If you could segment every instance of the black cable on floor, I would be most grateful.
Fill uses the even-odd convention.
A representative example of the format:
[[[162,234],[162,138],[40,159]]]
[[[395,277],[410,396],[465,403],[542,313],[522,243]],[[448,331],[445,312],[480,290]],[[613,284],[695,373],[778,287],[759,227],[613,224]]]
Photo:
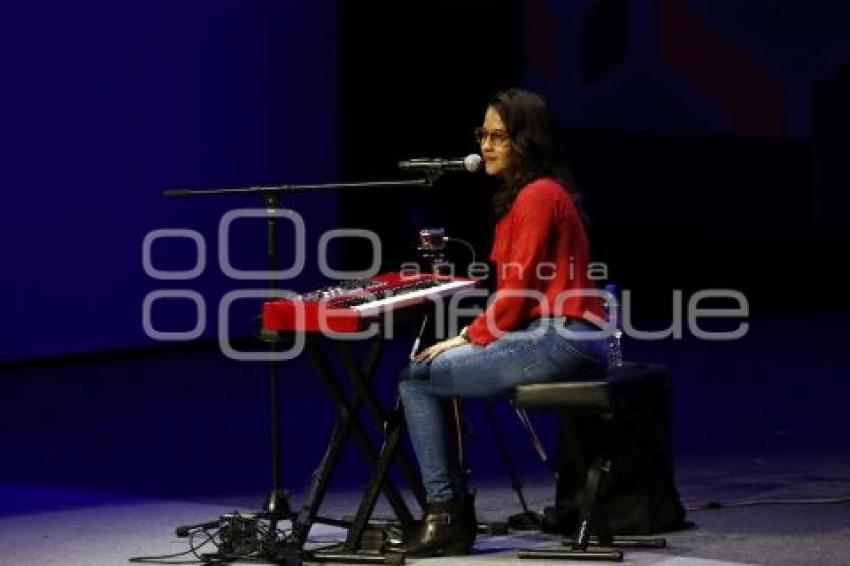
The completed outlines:
[[[740,500],[726,503],[715,501],[710,501],[703,503],[693,504],[685,506],[686,511],[697,511],[715,509],[739,507],[763,505],[792,505],[815,504],[831,504],[850,503],[850,496],[841,496],[832,498],[812,498],[790,499],[766,499]]]
[[[162,555],[129,557],[128,561],[135,563],[164,564],[172,565],[181,564],[196,564],[203,560],[197,552],[200,548],[213,541],[214,536],[209,533],[205,532],[208,537],[204,542],[196,546],[194,543],[194,535],[197,533],[193,533],[189,541],[190,546],[189,550],[178,553]],[[170,561],[170,559],[188,555],[191,554],[197,559],[193,560],[175,561]]]

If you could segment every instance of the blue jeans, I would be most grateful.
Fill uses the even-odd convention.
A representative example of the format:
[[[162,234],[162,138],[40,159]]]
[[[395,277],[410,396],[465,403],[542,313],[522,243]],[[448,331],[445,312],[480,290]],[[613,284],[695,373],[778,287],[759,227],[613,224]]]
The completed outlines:
[[[599,338],[589,338],[587,332],[602,332],[585,321],[559,317],[534,320],[524,329],[508,333],[485,347],[468,344],[444,352],[429,363],[411,363],[401,374],[399,387],[411,441],[418,460],[428,501],[439,502],[466,497],[465,476],[459,468],[453,449],[453,433],[451,399],[456,397],[479,398],[495,397],[509,394],[515,386],[523,384],[595,378],[603,372],[607,358],[607,340]]]

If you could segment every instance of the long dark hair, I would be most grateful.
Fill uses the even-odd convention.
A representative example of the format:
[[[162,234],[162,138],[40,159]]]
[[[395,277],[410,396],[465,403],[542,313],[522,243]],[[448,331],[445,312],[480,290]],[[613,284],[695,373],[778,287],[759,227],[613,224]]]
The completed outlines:
[[[498,93],[489,101],[489,105],[497,111],[507,130],[510,140],[511,148],[510,167],[504,179],[504,183],[493,195],[493,211],[496,219],[501,218],[510,208],[522,188],[539,177],[549,176],[558,180],[565,187],[583,218],[584,214],[579,204],[580,198],[565,160],[549,109],[544,99],[535,93],[521,89],[513,88]]]

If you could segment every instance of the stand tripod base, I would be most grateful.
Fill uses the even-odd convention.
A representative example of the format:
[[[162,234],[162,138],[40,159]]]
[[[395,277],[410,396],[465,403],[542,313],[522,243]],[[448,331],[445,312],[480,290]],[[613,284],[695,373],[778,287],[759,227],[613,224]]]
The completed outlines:
[[[520,559],[579,560],[589,560],[612,561],[619,562],[623,560],[623,552],[618,550],[607,550],[599,549],[587,550],[557,549],[544,549],[536,550],[528,549],[526,550],[521,550],[518,555]]]
[[[281,519],[287,519],[292,516],[292,512],[288,502],[290,494],[285,490],[276,489],[270,492],[265,501],[263,508],[265,512],[270,518],[277,517]]]
[[[324,562],[354,564],[383,564],[389,566],[402,566],[405,562],[405,555],[401,553],[389,553],[384,555],[372,553],[349,553],[342,551],[326,550],[309,552],[308,551],[306,560],[310,562]]]
[[[662,537],[642,536],[637,535],[631,536],[618,535],[612,537],[604,546],[616,548],[632,548],[655,549],[662,549],[667,547],[666,539]],[[601,545],[599,538],[594,535],[589,538],[589,545]],[[563,544],[568,546],[576,544],[575,539],[564,539]]]
[[[523,559],[592,560],[623,561],[623,552],[617,548],[636,548],[657,549],[666,548],[666,539],[662,537],[642,536],[616,536],[609,538],[605,544],[601,544],[600,538],[594,535],[589,537],[584,547],[574,539],[562,539],[563,548],[549,549],[525,549],[520,551],[518,557]]]

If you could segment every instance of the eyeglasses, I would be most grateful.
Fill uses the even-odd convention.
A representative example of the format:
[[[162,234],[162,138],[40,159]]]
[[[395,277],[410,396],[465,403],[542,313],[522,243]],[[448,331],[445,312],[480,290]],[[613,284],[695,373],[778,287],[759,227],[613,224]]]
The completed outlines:
[[[510,140],[508,133],[504,130],[488,130],[482,127],[476,127],[473,132],[476,142],[480,145],[484,143],[488,138],[494,146],[504,146],[508,144]]]

